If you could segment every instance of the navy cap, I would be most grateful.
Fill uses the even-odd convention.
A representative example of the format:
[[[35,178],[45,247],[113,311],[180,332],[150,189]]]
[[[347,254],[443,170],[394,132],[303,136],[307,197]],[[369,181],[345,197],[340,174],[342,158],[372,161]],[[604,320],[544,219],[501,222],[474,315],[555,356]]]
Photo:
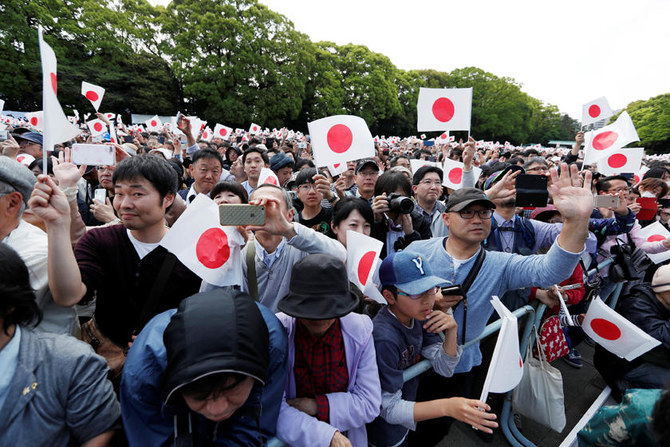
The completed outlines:
[[[13,135],[15,139],[19,142],[19,140],[23,140],[30,141],[30,142],[38,144],[43,145],[43,135],[39,133],[35,132],[25,132],[27,133],[19,134],[21,135],[15,134]]]
[[[449,282],[434,275],[430,266],[419,253],[405,250],[406,251],[396,252],[389,255],[384,259],[380,267],[379,276],[382,285],[391,285],[396,287],[406,293],[412,295],[417,295],[427,291],[436,286]]]

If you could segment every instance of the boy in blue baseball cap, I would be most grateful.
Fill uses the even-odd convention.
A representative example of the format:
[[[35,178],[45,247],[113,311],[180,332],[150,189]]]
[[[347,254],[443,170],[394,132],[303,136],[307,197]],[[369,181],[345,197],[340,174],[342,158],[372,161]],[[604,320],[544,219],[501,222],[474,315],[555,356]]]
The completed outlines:
[[[424,402],[416,402],[419,377],[403,382],[403,370],[421,361],[422,357],[429,359],[435,371],[446,377],[451,376],[459,360],[462,349],[457,344],[457,325],[451,313],[434,310],[435,299],[440,290],[437,286],[448,282],[434,275],[431,268],[418,252],[402,251],[387,256],[380,267],[379,274],[382,285],[382,293],[388,303],[373,320],[373,333],[382,391],[381,415],[368,425],[368,438],[371,445],[378,447],[386,447],[402,445],[410,430],[416,430],[416,422],[441,417],[453,417],[490,434],[497,425],[494,414],[485,412],[491,409],[486,403],[476,400],[461,398],[440,399]]]

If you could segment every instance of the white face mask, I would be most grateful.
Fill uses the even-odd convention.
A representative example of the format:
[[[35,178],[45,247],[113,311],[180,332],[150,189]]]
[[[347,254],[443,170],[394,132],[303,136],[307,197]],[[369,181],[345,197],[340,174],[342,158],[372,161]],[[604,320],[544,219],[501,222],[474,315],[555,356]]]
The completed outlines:
[[[669,180],[665,182],[669,187],[670,185],[670,180]]]
[[[656,196],[652,193],[648,191],[644,191],[641,193],[641,197],[646,198],[655,198]]]

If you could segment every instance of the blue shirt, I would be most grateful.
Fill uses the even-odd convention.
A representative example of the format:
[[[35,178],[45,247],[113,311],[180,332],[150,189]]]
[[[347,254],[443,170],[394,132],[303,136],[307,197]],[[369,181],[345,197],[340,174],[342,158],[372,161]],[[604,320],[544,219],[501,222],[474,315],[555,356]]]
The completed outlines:
[[[581,253],[569,253],[554,242],[547,254],[524,256],[502,252],[488,251],[480,270],[468,292],[468,309],[466,341],[476,338],[481,334],[494,310],[490,302],[492,294],[501,297],[506,291],[535,286],[544,288],[557,284],[570,277],[581,257]],[[463,283],[474,263],[476,255],[461,263],[457,270],[455,266],[459,261],[453,259],[444,246],[446,238],[433,238],[412,242],[405,250],[420,253],[426,262],[430,264],[435,275],[445,280],[444,285]],[[458,373],[470,371],[473,367],[481,364],[482,358],[478,343],[464,350],[455,372]],[[458,341],[462,342],[462,335],[464,319],[464,305],[459,305],[454,312],[454,317],[458,324]]]
[[[7,396],[9,387],[14,376],[18,362],[19,349],[21,336],[21,333],[19,325],[15,325],[15,334],[5,347],[0,350],[0,408],[2,408]]]

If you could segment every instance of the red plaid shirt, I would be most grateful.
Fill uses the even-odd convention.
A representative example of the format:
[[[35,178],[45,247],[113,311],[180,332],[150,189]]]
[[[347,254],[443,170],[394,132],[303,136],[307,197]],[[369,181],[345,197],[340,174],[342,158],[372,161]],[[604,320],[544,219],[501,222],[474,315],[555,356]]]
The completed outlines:
[[[325,394],[336,392],[347,392],[349,379],[341,328],[338,318],[321,338],[313,337],[299,321],[296,324],[296,330],[294,339],[295,349],[295,356],[294,371],[296,387],[296,397],[314,398],[317,402],[318,412],[317,417],[320,421],[329,422],[329,404]]]

